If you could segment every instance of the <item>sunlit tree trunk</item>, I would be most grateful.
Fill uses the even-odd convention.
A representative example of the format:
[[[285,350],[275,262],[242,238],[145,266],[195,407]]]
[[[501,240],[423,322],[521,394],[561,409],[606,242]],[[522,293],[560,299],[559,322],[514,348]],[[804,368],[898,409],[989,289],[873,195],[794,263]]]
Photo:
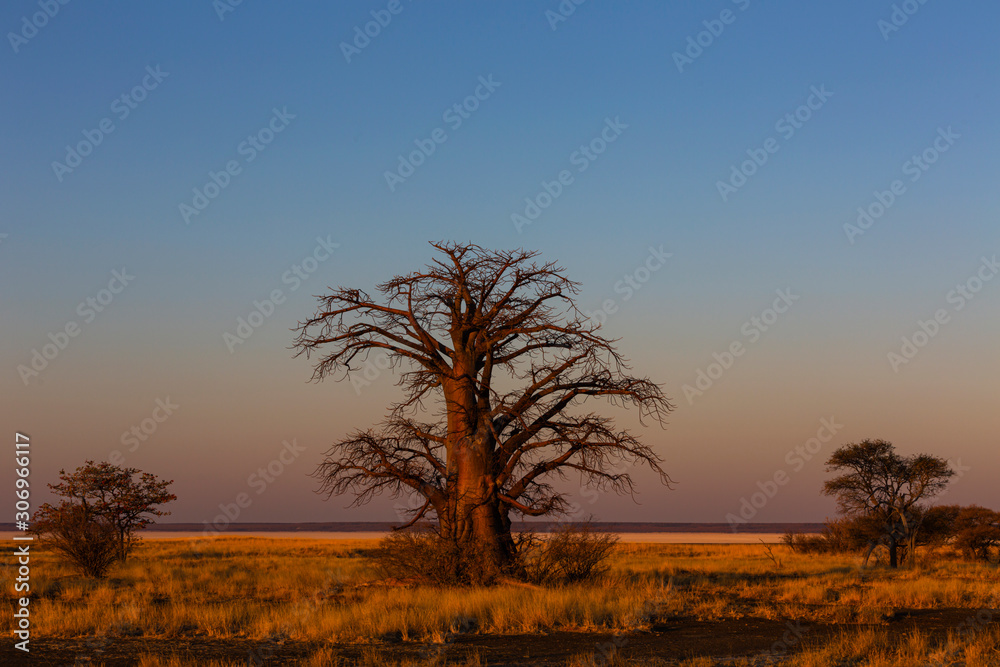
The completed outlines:
[[[455,508],[451,537],[461,549],[467,553],[480,555],[487,569],[502,570],[510,564],[514,556],[513,542],[510,536],[508,510],[501,505],[495,482],[494,460],[496,452],[496,442],[472,383],[466,379],[470,376],[463,365],[456,364],[456,379],[446,382],[444,390],[448,409],[448,461],[450,476],[449,482],[454,484]]]

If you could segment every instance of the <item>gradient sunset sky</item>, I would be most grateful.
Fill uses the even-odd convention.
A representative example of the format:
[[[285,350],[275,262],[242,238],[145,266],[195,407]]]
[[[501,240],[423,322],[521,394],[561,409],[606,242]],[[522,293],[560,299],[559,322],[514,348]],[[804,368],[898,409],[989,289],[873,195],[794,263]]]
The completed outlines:
[[[1000,507],[1000,412],[998,175],[1000,6],[990,3],[712,1],[708,2],[312,2],[68,3],[48,18],[37,1],[15,0],[0,8],[4,129],[0,162],[0,288],[3,427],[32,435],[35,490],[66,468],[111,457],[175,482],[171,521],[206,522],[243,492],[253,500],[239,521],[395,521],[394,500],[348,510],[349,497],[323,501],[310,474],[329,445],[353,429],[371,427],[398,394],[391,374],[372,368],[367,386],[309,382],[310,362],[291,358],[292,331],[329,286],[372,286],[431,260],[430,240],[470,241],[492,248],[535,248],[582,283],[581,309],[612,311],[604,327],[639,373],[660,382],[677,406],[666,429],[640,427],[632,414],[621,414],[661,456],[676,485],[671,491],[637,470],[638,502],[567,486],[582,512],[602,520],[723,522],[781,471],[788,479],[753,515],[754,521],[818,521],[834,514],[834,502],[820,495],[826,457],[837,445],[865,438],[891,439],[902,454],[926,452],[950,458],[959,473],[944,501]],[[267,314],[244,343],[231,342],[256,301]],[[281,456],[280,473],[267,483],[257,471]]]

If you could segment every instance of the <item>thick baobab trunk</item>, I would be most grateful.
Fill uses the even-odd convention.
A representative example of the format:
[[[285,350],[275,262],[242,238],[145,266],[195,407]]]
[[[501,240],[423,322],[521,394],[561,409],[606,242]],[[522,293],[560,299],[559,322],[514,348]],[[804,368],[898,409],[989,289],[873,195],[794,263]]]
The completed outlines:
[[[494,450],[493,440],[481,432],[468,434],[454,449],[457,474],[455,493],[456,505],[454,530],[459,546],[471,556],[480,560],[485,572],[502,570],[510,563],[514,555],[508,520],[497,496],[491,469]]]
[[[448,464],[450,493],[453,507],[447,529],[442,522],[442,531],[456,543],[464,555],[477,561],[482,573],[497,573],[506,568],[514,558],[514,545],[510,533],[510,522],[505,509],[501,506],[494,483],[493,467],[496,444],[487,424],[479,418],[475,397],[470,387],[458,382],[445,388],[446,399],[456,408],[448,410],[449,420]]]

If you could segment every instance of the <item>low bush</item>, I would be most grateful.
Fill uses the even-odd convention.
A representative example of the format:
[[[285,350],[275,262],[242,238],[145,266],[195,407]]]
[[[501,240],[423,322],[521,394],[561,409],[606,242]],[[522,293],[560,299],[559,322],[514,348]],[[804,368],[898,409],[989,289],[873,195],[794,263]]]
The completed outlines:
[[[381,576],[393,579],[417,579],[438,585],[490,585],[509,578],[542,585],[556,585],[588,581],[607,573],[609,559],[617,543],[615,535],[595,531],[588,525],[578,526],[571,525],[559,528],[544,538],[530,533],[517,536],[515,558],[504,570],[497,570],[481,550],[462,547],[429,531],[394,532],[384,538],[370,556]]]
[[[597,578],[607,572],[609,559],[618,541],[617,537],[613,534],[594,531],[588,524],[580,526],[568,525],[557,529],[544,539],[533,538],[525,541],[518,554],[524,578],[533,583],[548,585],[582,582]]]
[[[103,578],[109,569],[119,557],[119,536],[116,527],[104,518],[91,512],[86,505],[64,502],[55,507],[46,505],[45,510],[36,515],[33,532],[41,537],[41,545],[52,549],[63,556],[84,575],[95,578]]]
[[[815,535],[811,535],[789,532],[783,536],[782,542],[799,553],[851,553],[865,550],[869,544],[878,540],[880,535],[876,525],[871,520],[852,518],[842,518],[827,521],[821,533]]]
[[[376,568],[383,576],[394,579],[418,579],[439,585],[491,584],[504,574],[487,565],[482,552],[465,548],[430,531],[401,531],[391,533],[381,540],[371,556]]]

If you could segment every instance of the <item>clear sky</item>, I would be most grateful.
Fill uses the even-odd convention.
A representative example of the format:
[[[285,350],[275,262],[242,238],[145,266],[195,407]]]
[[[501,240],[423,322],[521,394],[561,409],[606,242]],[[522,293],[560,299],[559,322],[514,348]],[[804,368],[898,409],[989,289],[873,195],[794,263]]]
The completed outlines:
[[[583,284],[581,308],[610,310],[605,327],[639,372],[660,382],[678,406],[667,428],[642,430],[677,483],[671,492],[639,470],[640,503],[571,489],[582,510],[604,520],[725,521],[760,489],[776,491],[751,516],[759,521],[817,521],[833,513],[833,503],[819,495],[825,458],[836,445],[868,437],[890,439],[904,455],[923,451],[951,458],[959,471],[947,501],[1000,506],[998,436],[1000,289],[996,150],[1000,140],[998,5],[984,2],[630,2],[264,2],[100,3],[12,0],[0,7],[3,128],[0,141],[0,357],[3,425],[32,435],[36,487],[89,458],[118,460],[176,481],[172,521],[209,521],[244,491],[253,499],[240,521],[394,520],[392,500],[347,510],[348,498],[321,501],[310,477],[324,450],[348,431],[373,425],[397,392],[390,374],[372,369],[370,385],[309,384],[310,365],[290,353],[291,327],[313,311],[314,296],[335,285],[366,287],[429,261],[428,241],[455,240],[539,250]],[[257,473],[283,455],[270,480]],[[239,317],[260,326],[238,330]]]

